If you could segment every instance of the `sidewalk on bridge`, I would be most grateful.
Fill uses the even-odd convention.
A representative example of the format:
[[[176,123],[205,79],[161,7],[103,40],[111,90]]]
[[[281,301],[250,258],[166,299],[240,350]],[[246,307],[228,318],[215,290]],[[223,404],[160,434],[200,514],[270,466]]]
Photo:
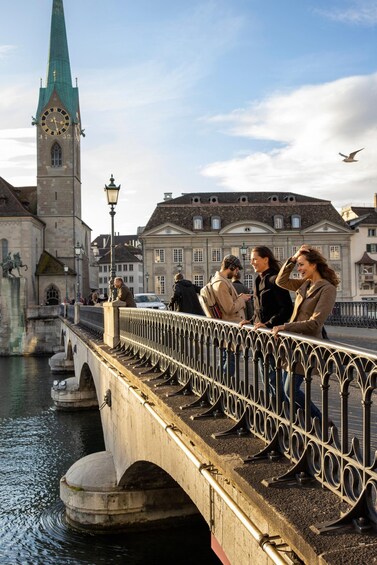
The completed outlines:
[[[344,326],[325,326],[330,339],[342,341],[343,340],[353,339],[364,340],[367,342],[372,342],[377,344],[377,328],[361,328],[356,326],[352,327]]]

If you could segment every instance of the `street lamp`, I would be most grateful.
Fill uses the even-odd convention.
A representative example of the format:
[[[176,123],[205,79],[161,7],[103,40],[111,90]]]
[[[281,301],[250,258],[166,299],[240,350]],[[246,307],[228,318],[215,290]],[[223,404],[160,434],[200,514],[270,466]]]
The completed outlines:
[[[68,290],[67,277],[69,269],[70,268],[66,265],[64,265],[65,283],[65,303],[68,304]]]
[[[115,276],[116,276],[115,262],[115,258],[114,227],[114,217],[116,212],[114,208],[117,204],[120,187],[122,185],[116,186],[113,180],[115,180],[112,173],[110,179],[110,184],[105,186],[104,190],[106,191],[107,198],[108,204],[111,208],[110,207],[111,225],[111,243],[110,258],[111,268],[110,266],[111,277],[109,283],[110,295],[112,300],[116,300],[116,289],[114,285]]]
[[[80,264],[81,254],[83,250],[82,245],[78,242],[77,241],[75,248],[75,255],[77,259],[77,280],[76,285],[77,289],[76,294],[76,302],[80,302],[81,297],[80,280]]]
[[[145,273],[146,287],[146,291],[148,294],[148,289],[149,273],[147,272]]]
[[[245,244],[245,242],[243,242],[241,247],[240,248],[240,253],[243,261],[243,265],[244,275],[245,277],[245,265],[246,257],[248,249],[248,248]]]
[[[183,269],[183,267],[180,263],[177,265],[177,269],[178,273],[181,273]]]

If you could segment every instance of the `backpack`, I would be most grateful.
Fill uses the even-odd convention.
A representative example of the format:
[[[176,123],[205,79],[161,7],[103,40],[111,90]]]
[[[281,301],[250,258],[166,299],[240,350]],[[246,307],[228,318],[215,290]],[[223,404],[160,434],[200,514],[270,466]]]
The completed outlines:
[[[221,309],[217,303],[215,294],[213,290],[212,283],[210,280],[200,291],[199,300],[202,308],[206,316],[211,318],[222,319],[222,314]]]

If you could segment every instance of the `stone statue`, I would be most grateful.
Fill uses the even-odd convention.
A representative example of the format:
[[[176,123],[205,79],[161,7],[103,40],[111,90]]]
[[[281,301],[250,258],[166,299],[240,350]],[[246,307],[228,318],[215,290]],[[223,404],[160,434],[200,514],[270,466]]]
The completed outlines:
[[[0,267],[2,267],[3,277],[15,277],[15,275],[11,273],[13,269],[17,269],[18,275],[21,278],[20,268],[28,269],[27,265],[23,264],[19,252],[13,253],[13,260],[10,252],[1,263],[0,261]]]

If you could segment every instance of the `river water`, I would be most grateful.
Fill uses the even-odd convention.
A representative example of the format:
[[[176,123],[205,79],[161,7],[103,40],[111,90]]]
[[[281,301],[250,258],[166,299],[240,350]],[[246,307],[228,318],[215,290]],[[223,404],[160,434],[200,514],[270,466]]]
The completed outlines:
[[[13,357],[0,359],[0,561],[1,565],[164,565],[208,565],[220,563],[210,549],[210,538],[208,528],[204,522],[194,526],[137,533],[127,533],[115,535],[94,535],[77,532],[66,524],[63,506],[59,498],[59,480],[73,463],[82,457],[91,453],[104,450],[101,422],[98,411],[76,412],[70,413],[55,411],[49,394],[54,377],[50,373],[47,358]]]

